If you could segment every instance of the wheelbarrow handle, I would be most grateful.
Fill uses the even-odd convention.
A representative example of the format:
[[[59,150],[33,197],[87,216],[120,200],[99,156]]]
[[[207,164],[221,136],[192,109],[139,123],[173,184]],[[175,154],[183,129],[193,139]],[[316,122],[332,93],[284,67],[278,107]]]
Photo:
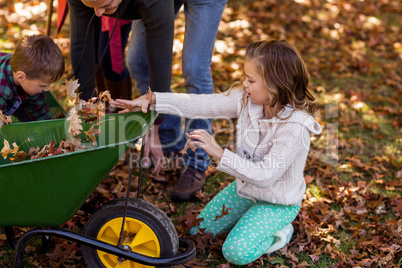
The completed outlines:
[[[185,248],[185,251],[173,257],[159,258],[146,256],[132,251],[127,251],[116,246],[90,237],[67,230],[59,229],[50,229],[46,230],[42,229],[34,229],[24,234],[18,241],[14,258],[14,268],[23,268],[22,263],[24,251],[27,242],[34,236],[57,236],[72,241],[115,255],[122,257],[128,260],[140,263],[146,265],[156,266],[165,265],[178,265],[189,261],[195,257],[196,253],[195,245],[192,241],[185,239],[179,239],[179,246]]]

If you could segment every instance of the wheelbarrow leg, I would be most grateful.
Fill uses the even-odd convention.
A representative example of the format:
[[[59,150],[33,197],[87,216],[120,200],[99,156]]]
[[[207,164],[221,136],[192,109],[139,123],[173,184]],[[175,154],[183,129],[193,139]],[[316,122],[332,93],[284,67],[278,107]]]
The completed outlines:
[[[39,251],[42,254],[47,252],[49,248],[50,244],[50,237],[46,235],[43,235],[42,238],[42,242],[41,247]]]
[[[13,227],[7,226],[5,227],[4,228],[4,229],[6,236],[8,242],[10,246],[11,246],[14,250],[17,244],[17,240],[16,240]]]
[[[18,242],[15,236],[14,230],[13,227],[7,226],[3,228],[4,229],[6,236],[8,242],[10,246],[14,249],[16,248]],[[50,237],[45,235],[43,235],[42,238],[42,243],[40,251],[40,253],[45,253],[49,247],[50,243]]]
[[[84,203],[79,210],[80,210],[88,214],[93,214],[97,209],[98,208],[87,203]]]

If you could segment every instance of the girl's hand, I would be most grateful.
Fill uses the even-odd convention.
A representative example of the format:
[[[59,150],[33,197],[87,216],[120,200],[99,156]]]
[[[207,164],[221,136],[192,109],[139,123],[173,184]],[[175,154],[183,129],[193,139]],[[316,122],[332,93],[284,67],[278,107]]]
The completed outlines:
[[[199,129],[193,131],[189,133],[189,137],[191,140],[193,145],[199,146],[207,152],[209,156],[213,157],[219,160],[221,159],[224,152],[224,149],[221,148],[214,139],[211,134],[210,134],[205,130]]]
[[[135,111],[142,110],[143,113],[147,113],[149,105],[151,104],[149,100],[147,99],[147,95],[141,95],[143,96],[136,98],[138,99],[130,100],[118,99],[110,101],[110,105],[113,107],[124,109],[124,110],[118,112],[121,113],[126,113],[131,111],[131,112]],[[155,97],[153,95],[151,102],[154,103],[154,101]]]

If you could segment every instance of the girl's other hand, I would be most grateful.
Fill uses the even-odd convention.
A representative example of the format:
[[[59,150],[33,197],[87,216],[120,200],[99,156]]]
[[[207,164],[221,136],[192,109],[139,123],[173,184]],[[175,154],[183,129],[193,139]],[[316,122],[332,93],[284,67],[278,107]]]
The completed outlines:
[[[133,100],[128,100],[120,99],[112,100],[109,104],[113,107],[124,109],[124,110],[118,112],[121,113],[133,112],[135,111],[142,110],[143,113],[147,113],[149,105],[150,104],[146,97],[146,95],[145,95]]]
[[[219,160],[221,159],[224,152],[224,151],[225,150],[220,147],[212,136],[213,135],[209,134],[206,130],[201,129],[197,129],[189,133],[189,137],[191,140],[193,145],[199,146],[207,152],[209,156],[213,157]]]

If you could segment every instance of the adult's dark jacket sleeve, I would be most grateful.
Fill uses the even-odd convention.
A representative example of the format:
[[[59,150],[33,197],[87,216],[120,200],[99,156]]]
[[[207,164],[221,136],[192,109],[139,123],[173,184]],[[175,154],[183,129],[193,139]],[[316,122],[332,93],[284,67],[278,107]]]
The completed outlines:
[[[156,92],[170,92],[172,65],[172,52],[174,32],[174,4],[173,0],[123,0],[115,13],[110,15],[111,17],[130,20],[131,19],[142,19],[144,23],[146,36],[146,49],[149,66],[149,85],[152,90]]]
[[[170,92],[172,64],[172,53],[174,30],[174,4],[173,0],[123,0],[116,12],[110,16],[121,19],[142,19],[144,23],[146,32],[146,48],[149,65],[149,84],[152,90],[156,92]],[[97,30],[91,19],[94,14],[94,10],[84,5],[81,0],[68,0],[70,11],[71,58],[73,70],[76,70],[75,77],[79,79],[81,95],[81,99],[87,99],[95,95],[95,82],[94,75],[96,59],[95,35]]]

